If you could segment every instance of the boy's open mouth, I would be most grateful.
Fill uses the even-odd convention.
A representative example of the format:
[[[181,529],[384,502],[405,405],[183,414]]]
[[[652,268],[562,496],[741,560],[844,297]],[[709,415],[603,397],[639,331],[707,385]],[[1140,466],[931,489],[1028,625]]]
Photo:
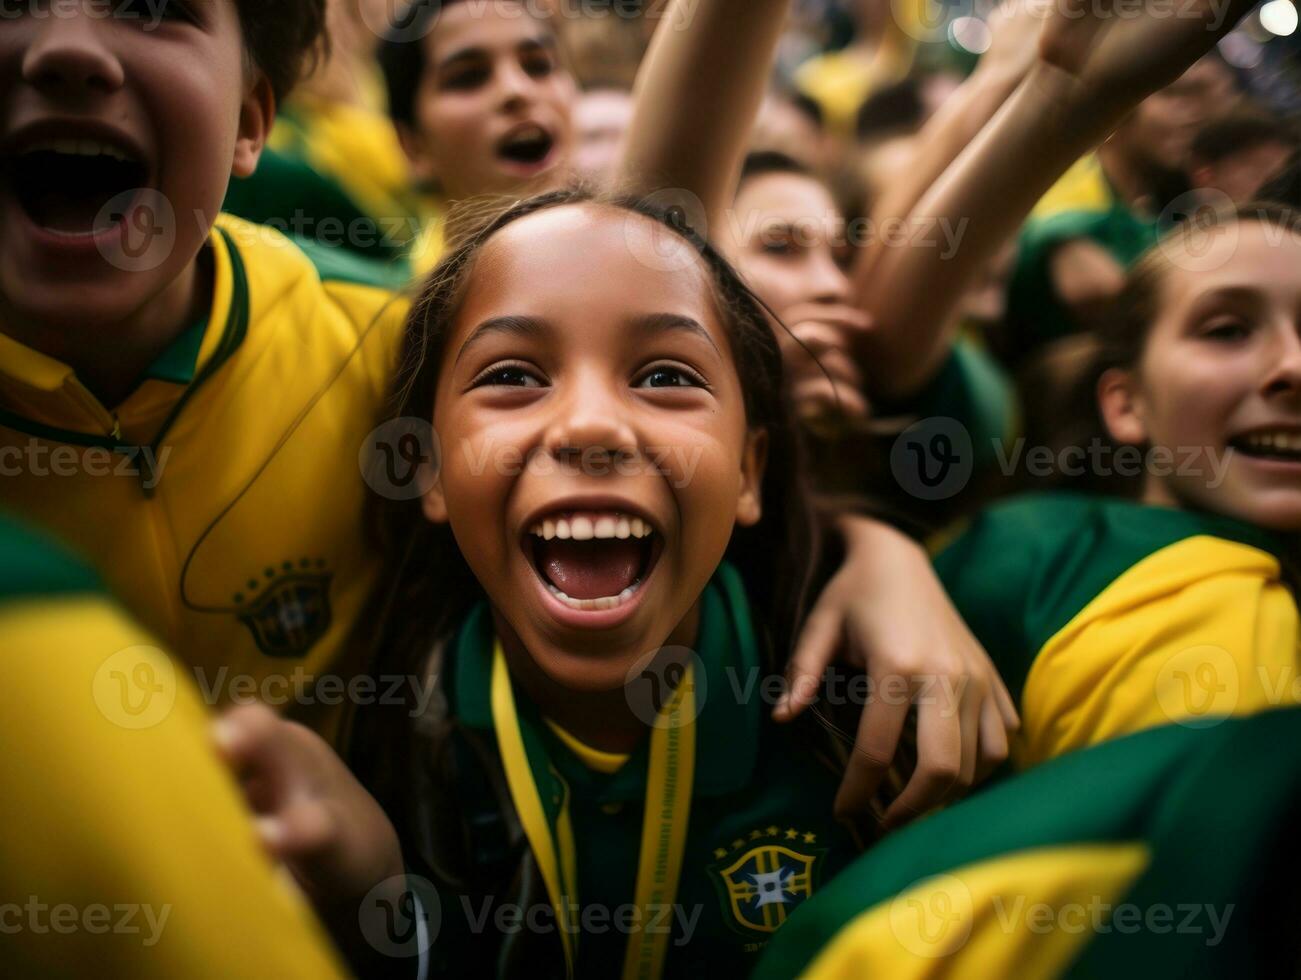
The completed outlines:
[[[147,165],[126,148],[99,140],[80,138],[45,140],[3,157],[3,173],[20,207],[37,226],[63,235],[93,235],[107,230],[124,219],[126,207],[109,208],[114,199],[144,187],[149,177]]]
[[[523,547],[535,570],[550,592],[566,605],[577,610],[612,609],[631,599],[649,576],[662,550],[663,537],[641,517],[615,511],[558,514],[534,524],[525,537]]]
[[[1229,439],[1229,445],[1233,448],[1247,456],[1255,458],[1301,463],[1301,430],[1281,429],[1262,429]]]
[[[542,127],[535,124],[530,124],[515,129],[499,142],[497,149],[498,154],[502,159],[519,165],[532,166],[544,162],[550,155],[555,143],[554,137]]]

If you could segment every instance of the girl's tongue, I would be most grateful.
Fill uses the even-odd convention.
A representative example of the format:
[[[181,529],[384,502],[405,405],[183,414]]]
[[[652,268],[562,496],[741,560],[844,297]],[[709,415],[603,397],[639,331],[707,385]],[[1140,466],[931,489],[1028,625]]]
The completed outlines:
[[[536,566],[547,581],[572,599],[593,599],[618,595],[636,582],[643,568],[647,549],[647,539],[596,539],[580,541],[556,539],[534,541],[534,557]]]

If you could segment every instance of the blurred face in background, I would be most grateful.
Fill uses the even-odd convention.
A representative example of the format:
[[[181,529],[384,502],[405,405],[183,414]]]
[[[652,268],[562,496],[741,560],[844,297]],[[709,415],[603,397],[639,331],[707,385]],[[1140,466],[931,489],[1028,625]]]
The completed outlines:
[[[618,89],[603,88],[586,92],[579,96],[574,112],[574,126],[576,137],[576,148],[573,161],[575,173],[584,178],[600,182],[610,177],[619,163],[633,115],[633,100],[630,92]]]
[[[1182,171],[1188,164],[1191,146],[1196,133],[1205,122],[1229,108],[1236,97],[1234,82],[1226,66],[1218,58],[1208,57],[1200,60],[1172,84],[1150,96],[1118,127],[1114,139],[1123,143],[1131,159],[1148,172],[1171,173]]]
[[[728,257],[760,297],[779,317],[794,307],[809,303],[844,304],[850,300],[850,283],[846,271],[852,250],[846,239],[845,220],[827,188],[814,177],[796,173],[766,173],[745,180],[719,238]]]
[[[405,134],[404,144],[412,160],[417,180],[435,183],[451,200],[485,194],[543,190],[563,177],[572,155],[572,113],[577,91],[572,76],[560,61],[557,40],[550,24],[533,16],[526,5],[508,0],[453,3],[441,12],[434,27],[425,38],[425,67],[417,95],[415,129]]]
[[[1266,141],[1248,145],[1215,161],[1193,165],[1190,176],[1195,187],[1215,189],[1228,196],[1236,206],[1253,200],[1262,187],[1285,169],[1296,149],[1285,141]]]
[[[816,172],[824,172],[830,162],[831,152],[830,142],[819,124],[808,112],[801,109],[791,98],[778,94],[769,94],[761,105],[751,142],[751,149],[757,151],[776,151],[791,157]]]

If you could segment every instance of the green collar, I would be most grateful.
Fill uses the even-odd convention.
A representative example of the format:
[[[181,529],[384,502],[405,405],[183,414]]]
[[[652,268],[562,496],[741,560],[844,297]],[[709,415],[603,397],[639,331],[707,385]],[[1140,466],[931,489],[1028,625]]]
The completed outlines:
[[[192,383],[197,372],[199,356],[209,321],[206,316],[199,319],[184,331],[145,371],[142,380],[157,380],[179,385],[187,385]]]
[[[694,794],[717,796],[737,791],[750,781],[756,760],[763,710],[759,656],[744,587],[737,570],[723,563],[703,593],[697,653],[704,666],[704,683],[696,686],[702,705],[697,718]],[[494,635],[489,605],[483,602],[472,611],[449,650],[451,678],[448,688],[454,713],[467,727],[492,731],[490,689]],[[552,734],[517,686],[515,690],[520,717],[531,721],[545,743],[552,761],[577,795],[600,803],[641,799],[645,793],[649,739],[643,740],[624,766],[610,776],[591,771]]]

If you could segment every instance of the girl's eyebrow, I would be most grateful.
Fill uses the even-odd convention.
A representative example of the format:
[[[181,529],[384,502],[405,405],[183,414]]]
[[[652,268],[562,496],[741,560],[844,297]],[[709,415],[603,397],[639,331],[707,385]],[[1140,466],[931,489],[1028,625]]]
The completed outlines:
[[[663,312],[636,316],[630,321],[632,326],[641,332],[648,333],[660,333],[672,331],[683,331],[702,337],[721,357],[721,352],[707,330],[694,318],[676,313]]]
[[[1207,311],[1223,304],[1230,304],[1238,306],[1255,306],[1260,304],[1260,291],[1253,287],[1242,285],[1228,285],[1215,288],[1197,297],[1193,302],[1189,316],[1196,317],[1202,315]]]
[[[458,363],[470,348],[488,336],[497,333],[503,333],[519,337],[536,337],[546,332],[547,328],[545,321],[530,316],[514,315],[505,315],[487,319],[479,324],[459,349],[454,363]]]
[[[522,338],[535,338],[545,333],[551,328],[545,320],[525,315],[504,315],[487,319],[478,325],[458,350],[454,364],[459,362],[472,347],[490,335],[502,333]],[[702,324],[690,316],[668,312],[635,315],[628,322],[635,331],[648,334],[681,331],[700,337],[717,353],[721,356],[718,346]]]

